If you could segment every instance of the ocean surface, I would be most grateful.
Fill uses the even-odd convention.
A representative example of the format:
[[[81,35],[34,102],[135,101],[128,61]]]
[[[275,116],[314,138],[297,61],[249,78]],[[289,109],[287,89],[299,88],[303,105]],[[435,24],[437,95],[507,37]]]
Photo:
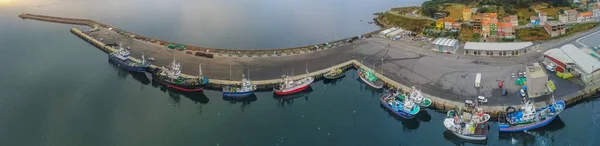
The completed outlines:
[[[266,48],[289,47],[322,42],[332,37],[339,38],[379,29],[366,23],[373,17],[371,13],[385,10],[395,6],[415,5],[421,2],[409,0],[295,0],[279,1],[250,0],[159,1],[146,0],[66,1],[35,1],[0,0],[0,71],[0,145],[203,145],[233,146],[250,145],[254,146],[285,145],[303,146],[310,145],[344,145],[351,146],[418,145],[574,145],[595,146],[600,145],[600,102],[597,98],[583,102],[562,112],[560,117],[544,128],[523,133],[497,134],[497,123],[493,123],[487,143],[475,143],[461,140],[445,130],[442,123],[445,114],[434,110],[422,111],[415,119],[405,120],[394,116],[380,106],[378,97],[382,95],[381,91],[371,89],[359,81],[355,71],[351,70],[339,81],[316,81],[307,92],[287,97],[275,97],[272,92],[260,92],[253,97],[237,100],[223,98],[218,91],[208,90],[202,93],[181,93],[154,84],[142,74],[130,74],[108,63],[107,55],[68,31],[73,25],[67,25],[19,19],[17,15],[22,12],[95,19],[128,30],[154,37],[199,45],[226,48]]]

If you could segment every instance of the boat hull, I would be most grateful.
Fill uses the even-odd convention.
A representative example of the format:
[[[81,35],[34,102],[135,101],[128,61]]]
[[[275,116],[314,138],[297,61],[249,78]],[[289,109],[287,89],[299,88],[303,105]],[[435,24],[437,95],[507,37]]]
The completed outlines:
[[[379,89],[383,88],[383,84],[379,85],[377,85],[374,83],[369,81],[363,77],[361,76],[359,76],[363,82],[364,82],[370,86],[374,88]]]
[[[126,71],[139,72],[144,72],[146,71],[148,67],[146,66],[133,66],[131,65],[127,62],[119,59],[114,56],[110,55],[109,56],[109,61],[114,64],[123,69],[128,70]]]
[[[322,76],[326,79],[327,79],[331,80],[340,78],[346,75],[342,73],[334,76],[333,76],[329,74],[325,74]]]
[[[181,91],[188,92],[198,92],[202,91],[204,87],[202,85],[194,86],[188,86],[172,84],[164,81],[158,80],[160,79],[156,79],[154,80],[159,82],[159,83],[164,85],[170,88],[173,88]]]
[[[254,92],[253,91],[249,91],[247,92],[224,92],[221,94],[225,97],[236,97],[238,98],[251,96]]]
[[[450,131],[454,134],[459,137],[463,139],[469,140],[473,140],[478,141],[485,140],[487,139],[487,135],[463,135],[452,131]]]
[[[277,95],[281,96],[282,95],[287,95],[299,92],[304,90],[308,88],[310,84],[309,82],[308,84],[302,85],[298,87],[292,89],[284,90],[280,90],[274,89],[274,93]]]
[[[538,122],[522,125],[514,126],[509,125],[511,124],[505,123],[500,123],[499,126],[499,131],[502,132],[520,132],[522,131],[536,129],[547,125],[551,122],[564,110],[565,106],[566,105],[564,101],[557,101],[556,104],[561,104],[563,109],[560,109],[560,112],[557,112],[555,115]]]
[[[414,118],[416,114],[411,114],[401,110],[399,111],[396,110],[384,101],[382,100],[381,99],[381,104],[385,107],[390,111],[394,113],[394,114],[406,119],[410,119]]]

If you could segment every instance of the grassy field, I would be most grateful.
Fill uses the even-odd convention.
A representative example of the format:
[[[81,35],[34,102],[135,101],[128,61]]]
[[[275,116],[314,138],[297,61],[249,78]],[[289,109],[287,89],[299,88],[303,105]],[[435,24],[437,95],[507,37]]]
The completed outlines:
[[[472,37],[474,32],[473,32],[472,28],[468,27],[464,27],[460,30],[458,39],[461,41],[465,42],[466,41],[472,41]]]
[[[411,13],[416,10],[416,11],[420,11],[421,7],[417,6],[413,6],[409,7],[401,7],[393,8],[389,11],[400,13],[400,14]]]
[[[534,11],[528,11],[528,8],[518,8],[517,10],[517,14],[519,18],[518,21],[519,19],[519,25],[524,25],[529,23],[528,19],[532,16],[536,14],[535,13]]]
[[[463,8],[465,8],[465,5],[461,4],[450,3],[448,4],[444,4],[447,5],[443,10],[444,11],[446,11],[450,13],[447,18],[450,18],[454,20],[458,20],[463,17],[462,16]]]
[[[525,28],[516,30],[516,36],[519,40],[524,41],[525,41],[546,40],[551,38],[549,34],[545,31],[543,27],[537,27],[533,28]]]
[[[546,12],[548,16],[548,17],[552,17],[558,20],[558,13],[559,15],[561,9],[563,10],[567,10],[571,8],[567,7],[555,7],[549,8],[547,3],[537,3],[533,5],[532,8],[534,8],[533,11],[529,12],[528,8],[521,8],[517,9],[517,11],[519,18],[519,24],[521,25],[529,23],[530,22],[526,20],[532,16],[536,15],[536,11],[541,12]]]
[[[565,35],[562,36],[568,36],[572,34],[584,31],[586,31],[595,27],[599,25],[600,23],[587,23],[583,24],[575,24],[569,29],[567,29]]]
[[[377,18],[381,24],[382,24],[386,27],[390,27],[395,26],[393,27],[398,27],[415,32],[421,33],[424,29],[426,27],[431,25],[434,21],[427,19],[418,18],[405,16],[406,15],[396,15],[389,12],[387,12],[383,14],[378,16]]]

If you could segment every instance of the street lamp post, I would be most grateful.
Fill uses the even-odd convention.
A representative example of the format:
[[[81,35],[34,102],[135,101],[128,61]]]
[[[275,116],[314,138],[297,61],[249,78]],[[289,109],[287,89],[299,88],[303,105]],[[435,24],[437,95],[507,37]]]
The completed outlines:
[[[384,71],[383,64],[384,58],[381,58],[381,75],[383,75]]]

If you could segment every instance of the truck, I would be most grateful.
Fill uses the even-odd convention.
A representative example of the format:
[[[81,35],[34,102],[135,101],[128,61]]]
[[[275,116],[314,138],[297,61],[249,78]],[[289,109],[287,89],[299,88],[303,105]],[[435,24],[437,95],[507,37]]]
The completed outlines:
[[[475,87],[478,88],[480,87],[481,79],[481,73],[477,73],[475,80]]]

